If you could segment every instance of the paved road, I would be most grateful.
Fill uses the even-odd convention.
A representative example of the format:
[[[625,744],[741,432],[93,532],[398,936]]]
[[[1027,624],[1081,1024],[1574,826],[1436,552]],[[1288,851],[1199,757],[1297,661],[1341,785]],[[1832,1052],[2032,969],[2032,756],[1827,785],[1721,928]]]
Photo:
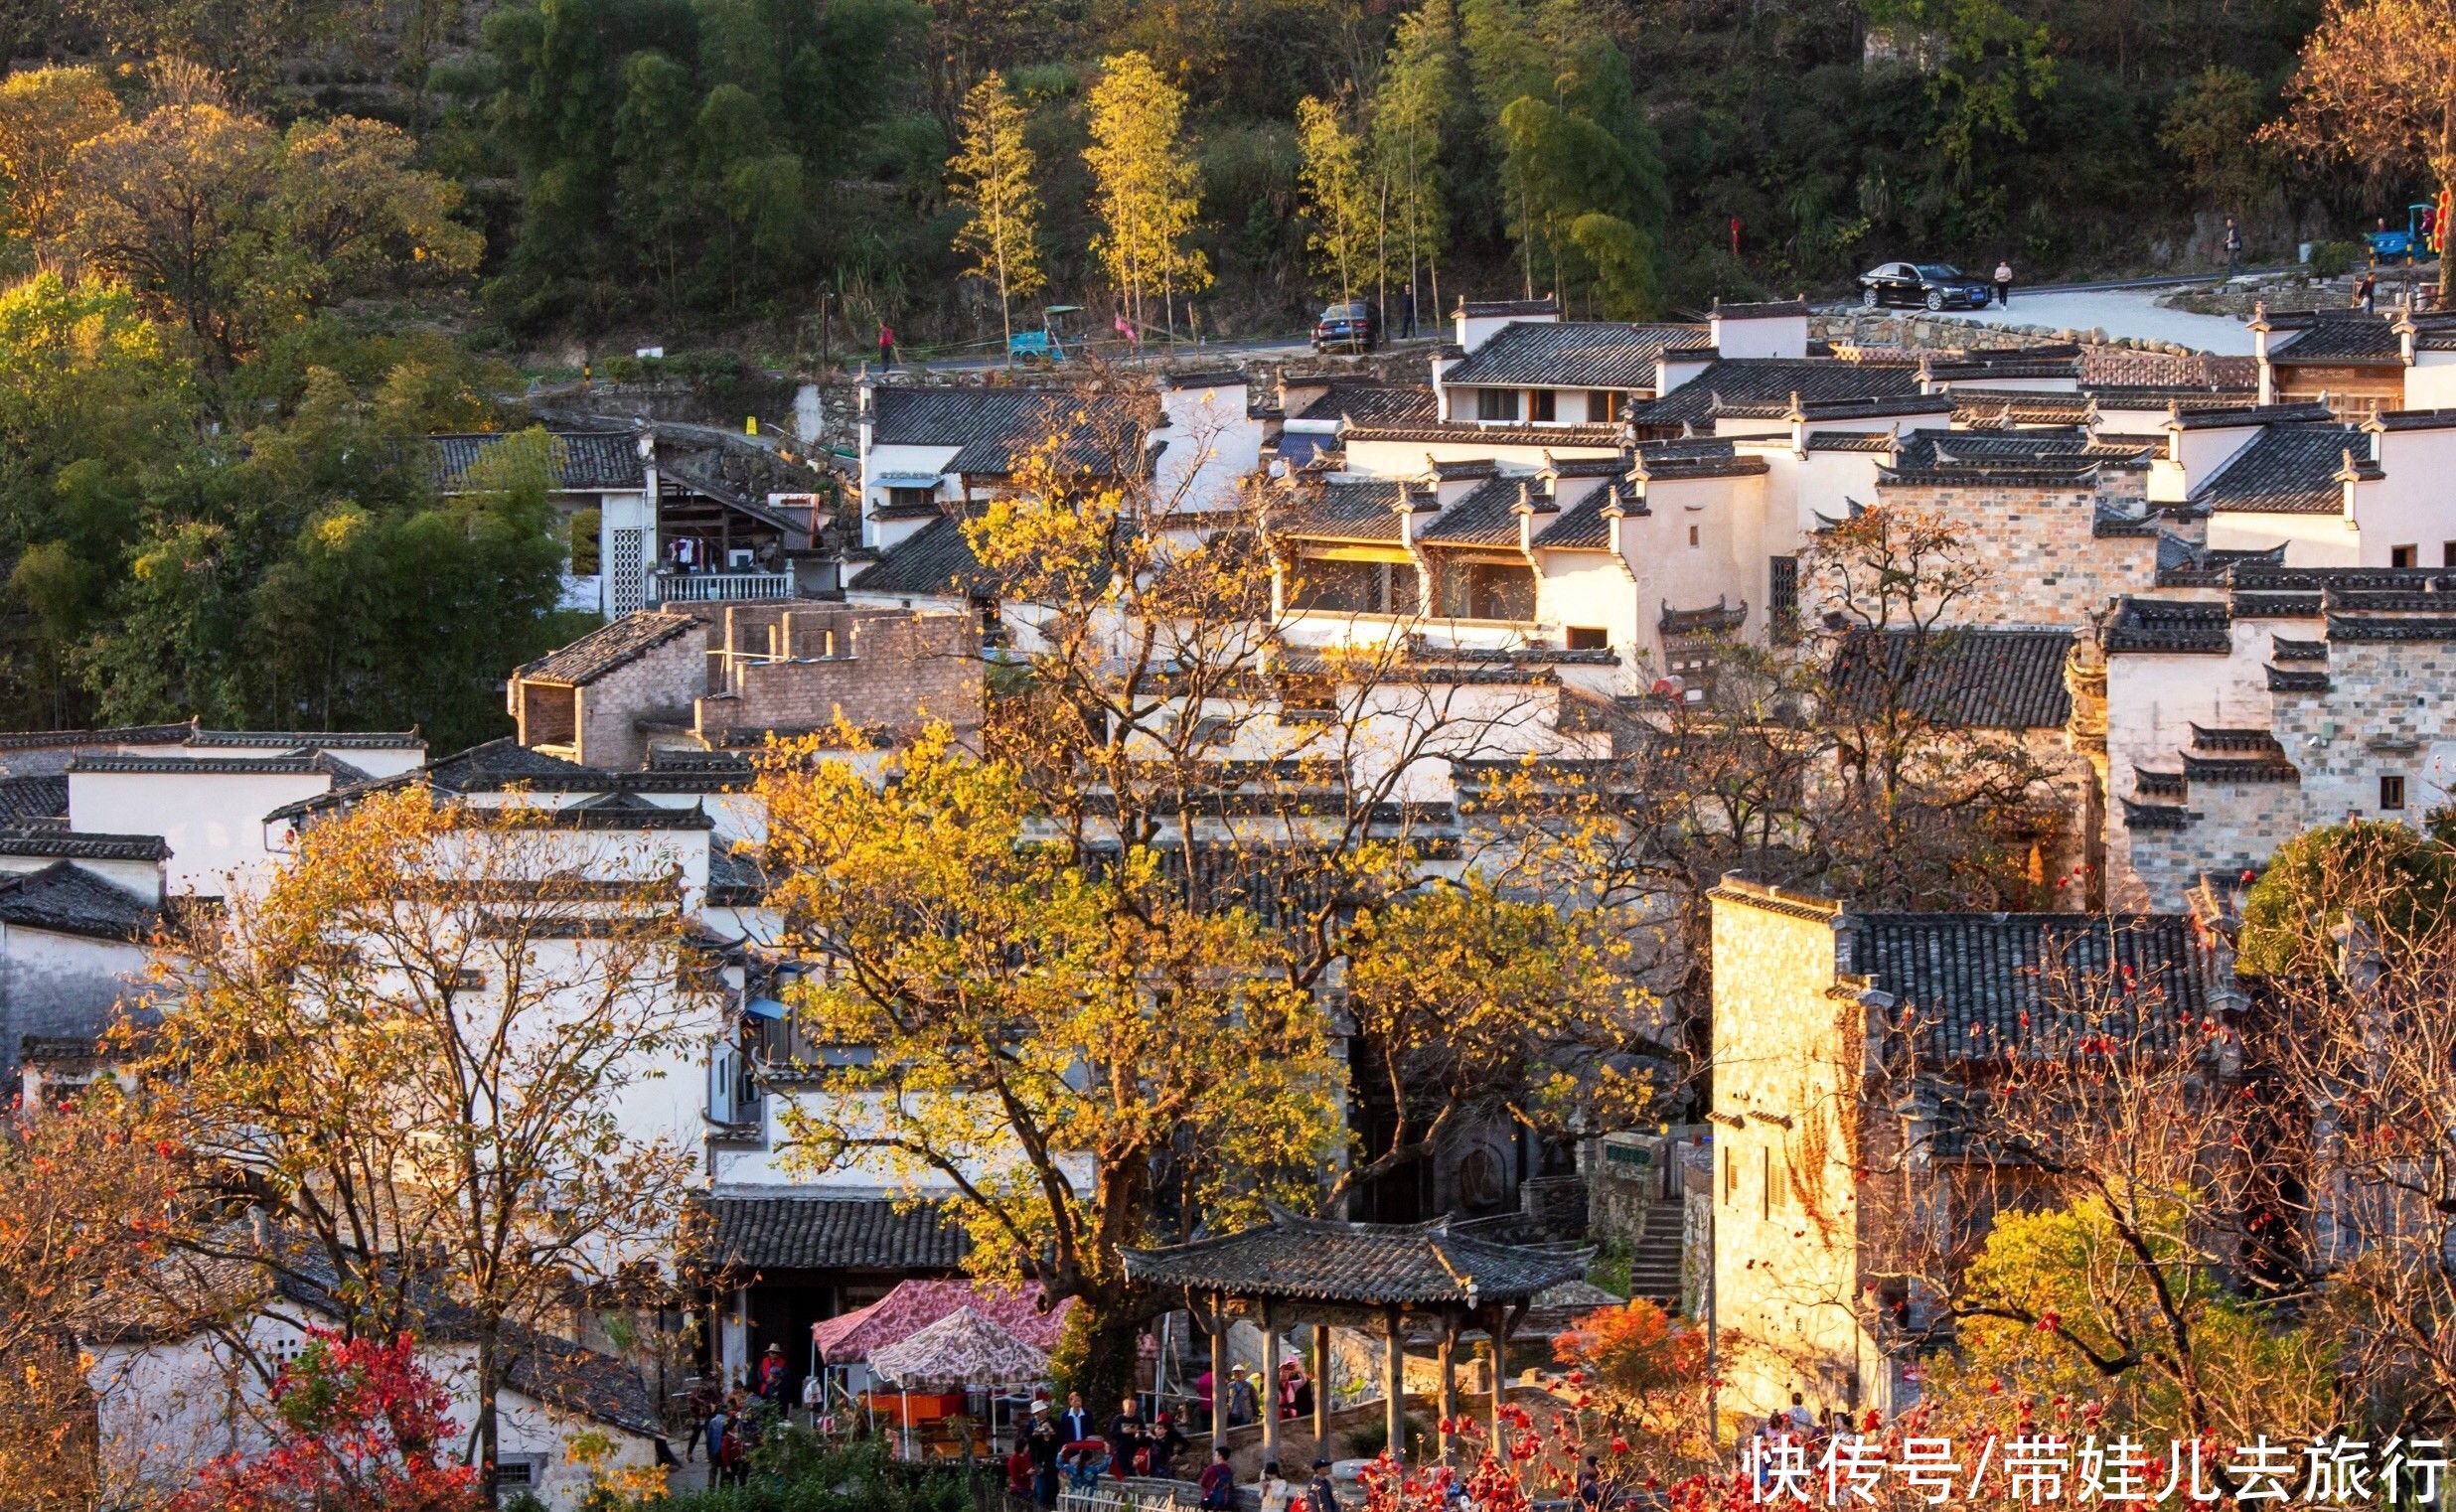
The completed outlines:
[[[2242,323],[2229,317],[2206,315],[2159,307],[2155,289],[2109,289],[2024,293],[2017,285],[2010,306],[1991,306],[1983,312],[1949,312],[1948,317],[1980,324],[2022,324],[2079,331],[2102,330],[2111,337],[2143,338],[2178,343],[2218,355],[2249,356],[2253,351],[2253,337]]]

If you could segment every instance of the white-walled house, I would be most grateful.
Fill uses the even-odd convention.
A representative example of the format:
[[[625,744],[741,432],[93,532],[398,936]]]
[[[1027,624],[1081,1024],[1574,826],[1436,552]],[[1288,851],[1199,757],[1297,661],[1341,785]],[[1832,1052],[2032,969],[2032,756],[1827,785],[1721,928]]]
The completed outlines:
[[[310,1327],[332,1328],[340,1313],[322,1260],[298,1253],[263,1271],[261,1299],[218,1330],[159,1334],[140,1317],[86,1341],[86,1379],[95,1414],[97,1466],[106,1492],[133,1505],[191,1485],[199,1468],[221,1455],[260,1453],[270,1442],[271,1375],[307,1345]],[[578,1506],[590,1486],[589,1473],[568,1454],[575,1436],[589,1434],[610,1450],[599,1464],[609,1472],[652,1466],[663,1427],[657,1404],[638,1373],[622,1361],[535,1330],[511,1329],[498,1399],[499,1482],[506,1497],[526,1491],[559,1512]],[[476,1419],[475,1350],[462,1315],[447,1303],[422,1306],[416,1360],[449,1394],[449,1418],[464,1434]],[[445,1462],[454,1462],[459,1443],[445,1444]]]
[[[648,431],[557,430],[550,432],[555,473],[549,497],[563,526],[567,546],[561,607],[617,617],[647,606],[650,576],[660,560],[657,522],[660,483],[656,447]],[[431,436],[438,486],[448,495],[485,482],[485,458],[508,437],[502,433],[468,433]],[[584,544],[573,532],[589,533]]]

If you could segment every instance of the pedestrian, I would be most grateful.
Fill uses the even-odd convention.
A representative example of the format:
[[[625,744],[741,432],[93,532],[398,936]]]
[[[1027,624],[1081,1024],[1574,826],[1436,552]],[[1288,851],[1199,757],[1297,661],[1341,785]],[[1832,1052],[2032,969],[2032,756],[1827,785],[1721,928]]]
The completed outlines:
[[[687,1460],[695,1461],[700,1445],[705,1441],[709,1421],[717,1413],[718,1397],[713,1383],[702,1378],[692,1386],[688,1396],[691,1431],[687,1442],[686,1453]],[[711,1444],[709,1451],[712,1459],[714,1450]]]
[[[1327,1458],[1317,1457],[1313,1465],[1313,1476],[1306,1490],[1305,1512],[1342,1512],[1331,1476],[1331,1463]]]
[[[1092,1438],[1096,1431],[1079,1392],[1069,1391],[1066,1410],[1057,1416],[1057,1433],[1062,1443],[1072,1443]]]
[[[1290,1512],[1292,1488],[1283,1476],[1280,1464],[1274,1459],[1264,1464],[1259,1485],[1260,1512]]]
[[[2008,307],[2013,283],[2013,273],[2008,259],[2000,259],[1993,274],[1996,293],[1996,300],[1999,307]]]
[[[1147,1433],[1149,1466],[1146,1473],[1154,1478],[1171,1479],[1174,1455],[1186,1446],[1187,1440],[1173,1423],[1170,1413],[1162,1411],[1155,1415],[1154,1421]]]
[[[882,319],[878,326],[877,343],[882,373],[892,371],[895,360],[895,338],[888,324]]]
[[[701,1427],[706,1444],[712,1480],[721,1480],[726,1462],[725,1456],[730,1440],[731,1417],[724,1402],[718,1401]]]
[[[1130,1394],[1122,1399],[1120,1411],[1113,1419],[1106,1436],[1111,1456],[1111,1471],[1121,1480],[1136,1472],[1136,1460],[1146,1444],[1145,1422],[1140,1416],[1137,1398]]]
[[[2375,271],[2366,270],[2358,283],[2356,290],[2356,303],[2368,313],[2376,313],[2376,299],[2377,279]]]
[[[771,1342],[764,1352],[757,1371],[758,1394],[762,1401],[781,1410],[786,1399],[786,1386],[789,1368],[780,1345]]]
[[[2238,271],[2242,247],[2242,239],[2234,218],[2228,216],[2225,221],[2224,247],[2229,279]]]
[[[1010,1497],[1018,1499],[1036,1499],[1036,1465],[1027,1440],[1019,1439],[1005,1459],[1005,1489]]]
[[[1309,1416],[1313,1411],[1315,1385],[1301,1369],[1292,1377],[1291,1416],[1302,1419]]]
[[[1590,1512],[1600,1512],[1605,1499],[1598,1455],[1590,1454],[1585,1457],[1576,1485],[1576,1498],[1579,1504]]]
[[[1069,1489],[1081,1494],[1089,1494],[1095,1489],[1102,1474],[1110,1468],[1112,1459],[1108,1446],[1101,1438],[1092,1437],[1068,1445],[1062,1457]]]
[[[1235,1482],[1228,1449],[1223,1445],[1214,1448],[1212,1462],[1205,1466],[1198,1481],[1200,1491],[1199,1506],[1205,1512],[1231,1512],[1235,1504]]]
[[[1403,308],[1403,339],[1411,340],[1415,338],[1417,311],[1415,290],[1412,284],[1404,291]]]
[[[1231,1427],[1248,1425],[1259,1421],[1258,1398],[1254,1380],[1248,1371],[1241,1367],[1233,1371],[1228,1393],[1228,1422]]]
[[[1053,1508],[1057,1501],[1059,1478],[1058,1463],[1062,1446],[1045,1401],[1036,1401],[1033,1405],[1032,1425],[1025,1443],[1032,1456],[1034,1467],[1033,1498],[1041,1508]]]
[[[1783,1415],[1789,1428],[1804,1437],[1815,1426],[1815,1417],[1804,1405],[1803,1394],[1797,1390],[1790,1393],[1788,1410]]]

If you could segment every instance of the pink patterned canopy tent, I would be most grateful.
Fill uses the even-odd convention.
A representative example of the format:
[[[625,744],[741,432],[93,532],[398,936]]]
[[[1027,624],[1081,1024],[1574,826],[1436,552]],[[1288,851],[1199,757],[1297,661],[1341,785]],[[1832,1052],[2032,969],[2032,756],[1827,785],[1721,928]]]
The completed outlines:
[[[935,1384],[969,1385],[1033,1381],[1047,1374],[1048,1352],[1021,1341],[969,1306],[963,1307],[895,1343],[880,1345],[868,1355],[871,1371],[905,1387]]]
[[[874,1351],[904,1339],[968,1307],[1005,1334],[1045,1354],[1054,1349],[1074,1299],[1068,1298],[1049,1311],[1039,1311],[1040,1288],[1035,1285],[1009,1288],[962,1280],[904,1281],[877,1303],[814,1324],[813,1338],[825,1360],[833,1365],[868,1360]]]

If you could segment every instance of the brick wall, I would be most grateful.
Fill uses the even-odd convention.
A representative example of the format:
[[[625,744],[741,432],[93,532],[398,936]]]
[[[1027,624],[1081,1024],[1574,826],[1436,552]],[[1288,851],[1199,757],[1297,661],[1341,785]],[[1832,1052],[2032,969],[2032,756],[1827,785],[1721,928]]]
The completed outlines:
[[[1911,484],[1879,487],[1881,503],[1942,514],[1964,526],[1977,557],[1993,569],[1990,580],[1952,611],[1959,622],[2085,626],[2090,613],[2114,595],[2144,591],[2154,585],[2157,542],[2153,536],[2097,536],[2094,527],[2101,499],[2125,514],[2136,513],[2145,482],[2140,475],[2106,471],[2100,490],[2012,486],[1945,486]]]
[[[640,719],[688,719],[692,698],[704,688],[703,640],[698,634],[684,634],[579,688],[574,759],[586,765],[619,770],[637,769],[647,763],[647,737],[638,727]]]
[[[977,619],[964,612],[788,608],[729,611],[722,677],[695,710],[699,735],[711,745],[740,743],[768,730],[795,732],[826,728],[842,718],[865,730],[909,731],[930,720],[945,719],[964,737],[979,729],[985,695]],[[767,661],[771,644],[788,660]]]

